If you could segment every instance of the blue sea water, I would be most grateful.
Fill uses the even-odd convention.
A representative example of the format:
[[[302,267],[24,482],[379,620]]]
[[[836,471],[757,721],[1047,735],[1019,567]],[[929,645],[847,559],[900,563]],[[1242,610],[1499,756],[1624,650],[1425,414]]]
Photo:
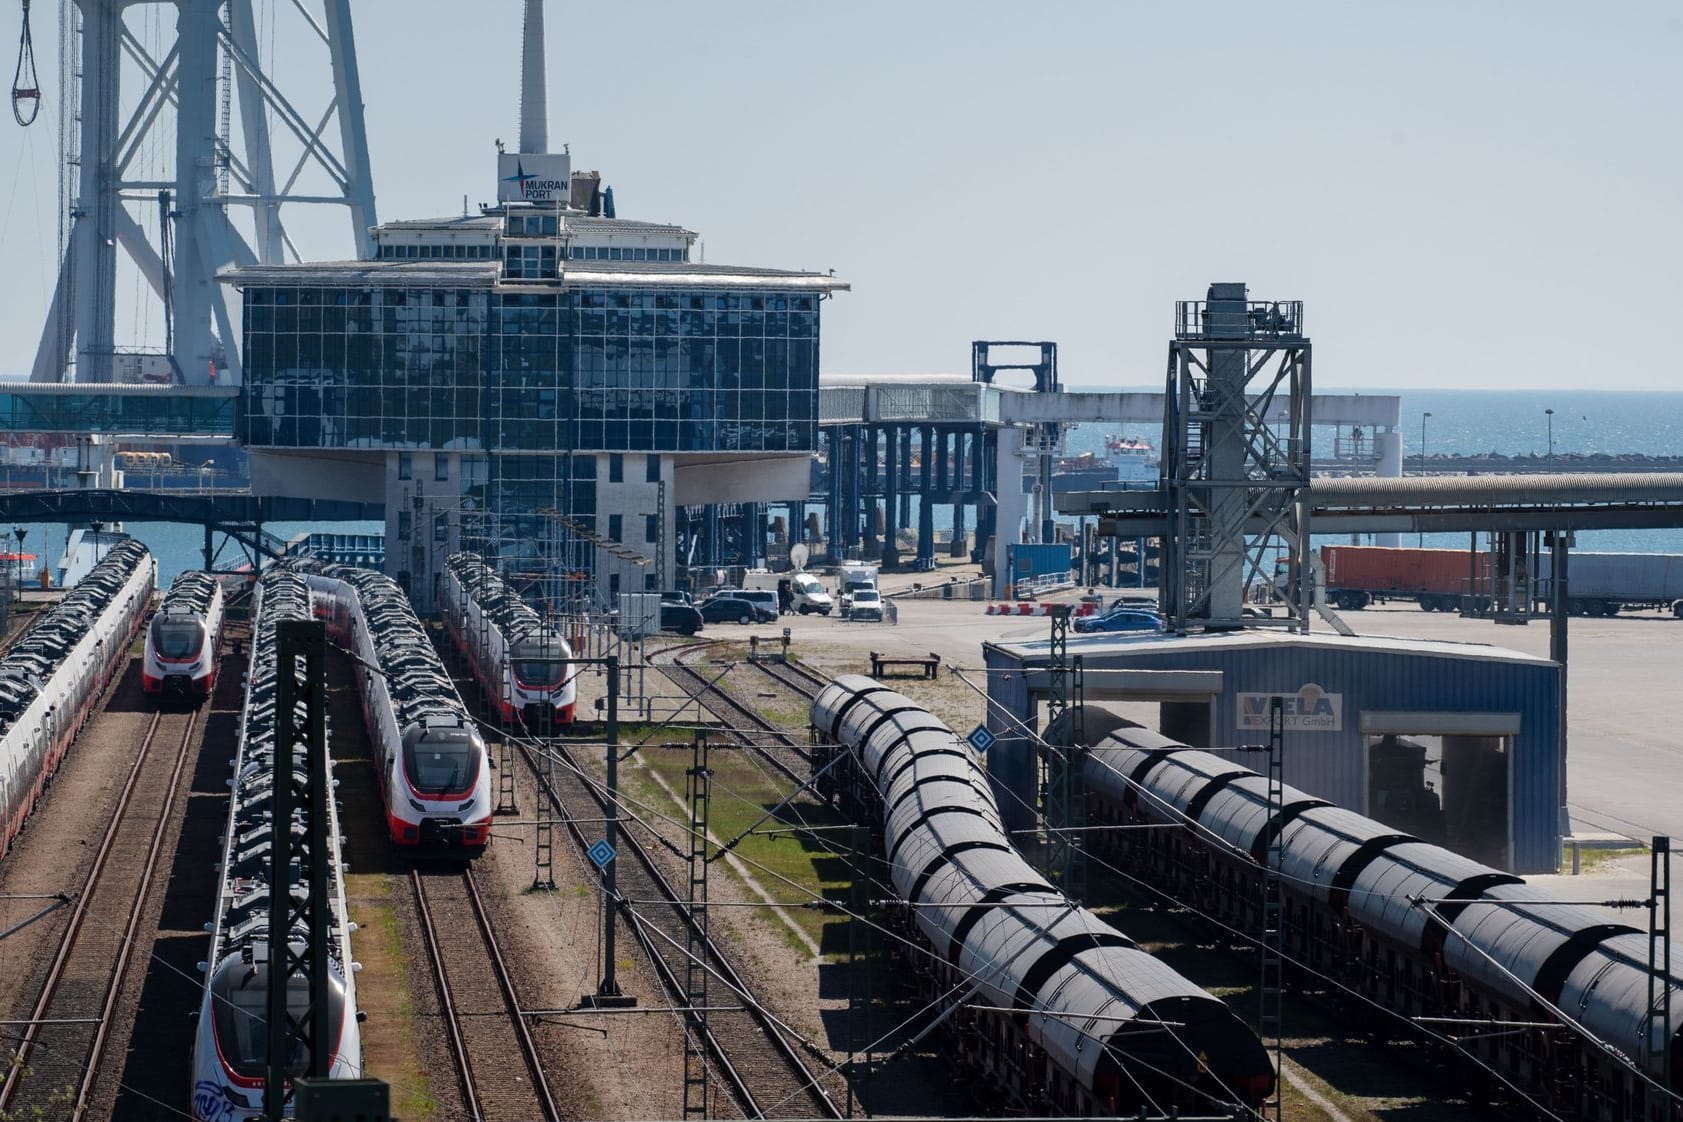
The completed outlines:
[[[1683,455],[1683,392],[1621,391],[1507,391],[1428,389],[1362,391],[1401,397],[1400,422],[1405,469],[1421,455],[1423,426],[1427,454],[1459,454],[1548,455],[1551,417],[1544,410],[1552,409],[1553,451],[1558,458],[1573,453]],[[1622,530],[1578,533],[1576,548],[1584,551],[1683,553],[1683,530]],[[1106,429],[1089,426],[1070,433],[1070,452],[1101,451]],[[1463,547],[1468,543],[1464,535],[1425,535],[1426,546]],[[1144,426],[1124,426],[1122,431],[1161,443],[1161,432]],[[1331,439],[1326,429],[1316,429],[1316,440]],[[1356,392],[1321,386],[1323,393]]]

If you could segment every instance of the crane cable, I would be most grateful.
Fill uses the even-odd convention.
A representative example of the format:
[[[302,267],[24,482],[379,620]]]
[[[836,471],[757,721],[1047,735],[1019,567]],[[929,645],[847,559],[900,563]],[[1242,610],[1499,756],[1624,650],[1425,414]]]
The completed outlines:
[[[12,113],[19,126],[27,127],[36,120],[41,106],[41,94],[34,56],[29,20],[30,0],[21,0],[23,13],[18,62],[11,91]]]

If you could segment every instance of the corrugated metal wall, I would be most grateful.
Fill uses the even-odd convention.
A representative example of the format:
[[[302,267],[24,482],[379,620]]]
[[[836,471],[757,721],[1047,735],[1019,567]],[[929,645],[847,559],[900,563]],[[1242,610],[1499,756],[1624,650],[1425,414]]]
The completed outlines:
[[[1362,810],[1367,794],[1366,755],[1359,719],[1363,711],[1414,711],[1519,714],[1520,724],[1510,750],[1510,808],[1515,872],[1555,872],[1559,862],[1558,820],[1560,761],[1558,738],[1559,669],[1544,661],[1510,661],[1352,645],[1344,648],[1326,639],[1300,644],[1284,638],[1278,645],[1221,646],[1220,641],[1185,640],[1140,644],[1121,651],[1113,645],[1085,653],[1088,677],[1103,669],[1212,669],[1224,671],[1227,690],[1216,697],[1211,746],[1224,747],[1265,742],[1266,731],[1238,728],[1239,692],[1295,693],[1309,682],[1343,698],[1340,731],[1287,731],[1284,756],[1285,782],[1348,807]],[[987,648],[990,690],[998,705],[1026,718],[1029,698],[1020,657],[1008,649]],[[1003,752],[989,764],[995,778],[1032,797],[1033,760],[1005,760]],[[1030,667],[1044,667],[1044,655],[1028,655]],[[1027,748],[1019,742],[1011,750],[1020,756]]]

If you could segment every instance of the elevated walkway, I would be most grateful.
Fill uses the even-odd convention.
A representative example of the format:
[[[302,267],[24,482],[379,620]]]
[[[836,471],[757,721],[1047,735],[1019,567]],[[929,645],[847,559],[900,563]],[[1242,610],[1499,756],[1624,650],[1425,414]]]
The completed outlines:
[[[1634,529],[1683,527],[1683,473],[1575,473],[1555,475],[1315,478],[1309,489],[1312,529],[1317,534]],[[1172,518],[1166,496],[1160,491],[1088,491],[1059,494],[1056,499],[1060,514],[1098,517],[1101,534],[1125,537],[1158,537],[1168,532]]]
[[[138,522],[158,521],[196,524],[212,528],[259,525],[280,521],[383,521],[384,504],[311,499],[259,496],[244,492],[219,492],[215,493],[89,489],[85,490],[25,490],[0,493],[0,522],[45,523]]]
[[[0,383],[0,434],[52,433],[94,434],[149,443],[199,443],[224,444],[233,442],[239,386],[96,383],[42,384],[7,381]]]

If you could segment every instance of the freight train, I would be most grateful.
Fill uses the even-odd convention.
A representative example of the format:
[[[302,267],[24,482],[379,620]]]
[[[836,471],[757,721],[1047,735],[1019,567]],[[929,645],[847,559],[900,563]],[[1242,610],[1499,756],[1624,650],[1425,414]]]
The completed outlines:
[[[1221,1000],[1203,991],[1059,891],[1023,860],[1010,843],[985,773],[964,741],[920,705],[864,676],[840,677],[820,692],[810,708],[814,729],[847,752],[837,766],[859,807],[877,817],[901,923],[925,955],[914,974],[931,999],[930,1010],[950,1012],[956,1045],[952,1055],[980,1094],[1012,1112],[1055,1115],[1208,1114],[1255,1108],[1271,1094],[1277,1076],[1261,1041]]]
[[[275,943],[268,925],[272,870],[270,811],[275,784],[276,707],[279,669],[277,629],[281,621],[311,619],[311,593],[304,579],[293,571],[277,569],[267,572],[257,585],[251,661],[237,743],[228,822],[218,868],[219,882],[209,957],[201,966],[206,977],[196,1023],[191,1092],[193,1118],[202,1122],[235,1122],[262,1117],[266,1070],[269,970]],[[350,935],[341,869],[338,809],[332,798],[316,810],[328,816],[329,1022],[332,1027],[330,1078],[353,1078],[362,1075],[362,1053]],[[291,1016],[303,1018],[309,998],[305,990],[288,986],[287,1003]],[[284,934],[292,953],[303,955],[308,932],[298,926]],[[308,892],[308,863],[294,868],[290,888],[294,894]],[[305,761],[295,760],[289,782],[302,782]],[[295,1055],[288,1071],[303,1074],[305,1056]]]
[[[141,543],[127,538],[108,547],[94,569],[58,602],[0,660],[0,857],[9,849],[115,671],[127,660],[130,645],[149,609],[156,578],[156,561]]]
[[[149,626],[144,654],[142,682],[145,693],[156,696],[167,694],[202,701],[215,689],[219,664],[218,651],[224,613],[224,592],[219,582],[209,572],[185,571],[172,582]]]
[[[455,645],[465,654],[475,676],[506,726],[543,729],[572,723],[577,703],[573,668],[564,661],[574,657],[570,644],[539,617],[478,555],[463,552],[447,559],[443,619]]]
[[[356,675],[386,815],[387,831],[394,845],[459,850],[472,857],[488,845],[493,809],[489,761],[485,743],[406,595],[392,579],[368,570],[328,565],[308,577],[315,615],[325,620],[334,639],[353,653],[359,663]]]
[[[1271,811],[1266,778],[1218,754],[1195,750],[1140,727],[1122,727],[1088,752],[1084,772],[1092,829],[1086,835],[1113,865],[1238,932],[1260,932],[1265,862],[1276,860],[1281,879],[1282,951],[1298,972],[1297,985],[1353,1000],[1369,1033],[1383,1031],[1374,1005],[1395,1015],[1394,1024],[1438,1025],[1494,1077],[1528,1099],[1535,1113],[1585,1122],[1676,1122],[1683,1114],[1675,1092],[1683,1087],[1683,976],[1656,977],[1650,990],[1647,931],[1611,922],[1591,908],[1560,901],[1523,880],[1286,786],[1277,811]],[[1683,945],[1672,945],[1670,955],[1683,966]]]

